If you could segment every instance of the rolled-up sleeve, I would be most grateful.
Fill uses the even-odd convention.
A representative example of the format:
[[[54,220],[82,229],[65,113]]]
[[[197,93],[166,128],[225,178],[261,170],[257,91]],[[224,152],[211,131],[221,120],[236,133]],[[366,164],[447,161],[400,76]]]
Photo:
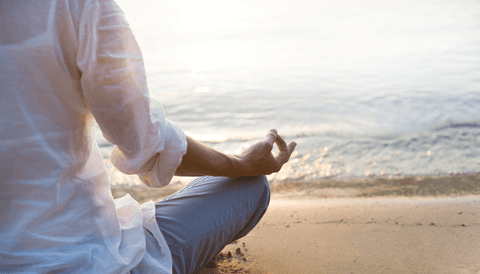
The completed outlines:
[[[187,146],[185,134],[178,125],[167,119],[162,106],[160,102],[150,97],[147,89],[146,76],[141,52],[122,11],[113,1],[93,0],[86,5],[81,18],[78,34],[79,48],[77,56],[77,65],[81,73],[81,89],[88,105],[102,131],[105,138],[115,145],[111,157],[112,163],[121,171],[128,174],[138,174],[143,182],[151,187],[162,187],[169,183],[181,161]]]

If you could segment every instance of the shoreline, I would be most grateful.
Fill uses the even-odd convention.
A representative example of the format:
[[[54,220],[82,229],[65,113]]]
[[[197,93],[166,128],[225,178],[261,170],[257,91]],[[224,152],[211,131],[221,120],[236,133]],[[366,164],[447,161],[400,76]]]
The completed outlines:
[[[276,183],[271,183],[271,190],[277,197],[286,198],[357,198],[380,197],[413,197],[417,196],[421,197],[444,196],[448,197],[453,196],[480,195],[480,173],[473,174],[438,176],[410,176],[395,178],[385,178],[381,177],[369,178],[333,179],[320,179],[304,181],[296,181]]]
[[[392,178],[390,179],[381,177],[375,178],[328,179],[320,179],[304,181],[270,182],[270,187],[272,195],[272,199],[282,198],[291,199],[338,199],[343,198],[352,199],[359,199],[381,197],[385,199],[400,197],[459,197],[473,195],[480,195],[480,173],[449,176],[425,176]],[[161,200],[182,188],[182,184],[177,183],[168,185],[162,188],[150,188],[144,185],[132,186],[121,186],[115,185],[111,187],[113,197],[116,198],[122,197],[128,193],[141,204],[150,200],[155,202]]]

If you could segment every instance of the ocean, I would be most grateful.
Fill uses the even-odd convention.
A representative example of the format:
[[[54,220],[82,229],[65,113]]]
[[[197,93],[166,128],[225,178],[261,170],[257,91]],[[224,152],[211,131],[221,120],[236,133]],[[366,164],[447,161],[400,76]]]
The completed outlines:
[[[298,0],[292,1],[254,0],[174,0],[116,0],[124,12],[143,53],[150,95],[162,102],[168,119],[177,122],[187,134],[218,150],[228,153],[239,153],[264,137],[268,129],[275,128],[287,141],[296,141],[298,145],[291,159],[280,172],[269,176],[271,182],[281,183],[309,181],[313,179],[388,178],[466,174],[479,173],[480,166],[480,2],[476,0],[396,0],[387,1],[367,0]],[[97,137],[113,186],[139,185],[138,178],[121,174],[110,163],[109,156],[113,146],[105,140],[97,128]],[[171,182],[183,184],[192,178],[175,178]]]

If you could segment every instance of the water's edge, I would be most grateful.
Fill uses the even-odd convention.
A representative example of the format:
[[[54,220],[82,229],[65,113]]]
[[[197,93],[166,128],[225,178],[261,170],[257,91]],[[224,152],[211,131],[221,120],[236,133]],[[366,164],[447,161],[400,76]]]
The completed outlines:
[[[406,177],[392,179],[384,178],[329,179],[318,179],[306,181],[295,181],[278,183],[270,182],[272,197],[277,198],[300,199],[312,199],[363,198],[382,197],[386,198],[399,197],[456,197],[476,195],[480,195],[480,173],[471,174],[444,176]],[[114,198],[122,197],[128,193],[141,204],[150,200],[157,202],[172,194],[182,188],[183,184],[172,184],[162,188],[157,189],[148,187],[144,185],[138,186],[126,186],[122,185],[112,186],[112,194]]]

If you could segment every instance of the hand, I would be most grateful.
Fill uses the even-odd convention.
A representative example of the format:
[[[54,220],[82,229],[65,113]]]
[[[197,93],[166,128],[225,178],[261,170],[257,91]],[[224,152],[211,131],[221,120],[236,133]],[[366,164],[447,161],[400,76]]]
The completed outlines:
[[[235,156],[239,164],[242,176],[248,176],[267,175],[279,171],[282,167],[289,159],[297,144],[295,142],[291,142],[287,145],[283,138],[279,136],[276,130],[272,129],[267,134],[265,139],[249,147],[245,152],[238,156]],[[274,156],[272,152],[274,142],[280,151]]]

